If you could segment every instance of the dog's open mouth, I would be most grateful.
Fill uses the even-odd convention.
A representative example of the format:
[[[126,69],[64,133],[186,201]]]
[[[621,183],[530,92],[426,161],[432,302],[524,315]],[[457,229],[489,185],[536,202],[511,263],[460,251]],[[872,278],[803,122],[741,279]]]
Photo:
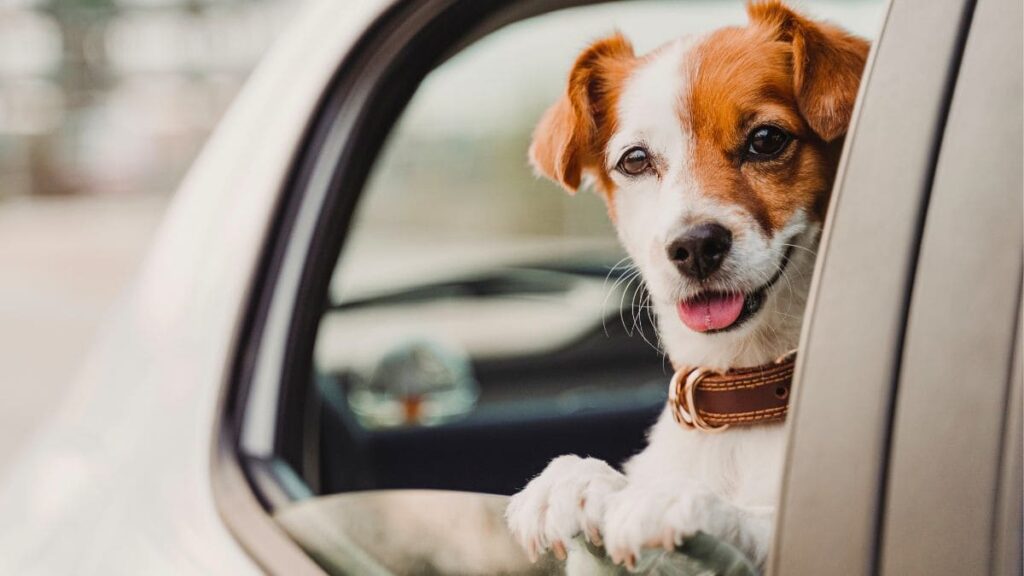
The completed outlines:
[[[677,312],[682,322],[688,327],[696,332],[707,333],[725,332],[737,328],[758,313],[764,305],[769,291],[780,278],[789,262],[792,249],[791,246],[784,255],[778,270],[770,280],[752,292],[744,293],[707,291],[677,303]]]

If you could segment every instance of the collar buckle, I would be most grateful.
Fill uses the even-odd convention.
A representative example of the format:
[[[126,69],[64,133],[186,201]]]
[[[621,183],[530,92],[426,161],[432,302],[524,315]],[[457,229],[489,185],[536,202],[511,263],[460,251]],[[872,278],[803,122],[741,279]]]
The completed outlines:
[[[729,428],[729,424],[714,426],[707,423],[701,416],[696,406],[694,398],[694,391],[696,387],[708,374],[708,370],[701,367],[685,367],[675,372],[670,383],[669,401],[675,421],[686,429],[696,429],[706,432],[722,432]]]

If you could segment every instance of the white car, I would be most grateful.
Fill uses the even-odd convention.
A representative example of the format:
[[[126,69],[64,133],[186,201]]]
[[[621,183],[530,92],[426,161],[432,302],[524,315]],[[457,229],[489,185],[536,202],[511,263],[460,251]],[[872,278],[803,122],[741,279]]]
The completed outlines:
[[[744,18],[742,2],[644,0],[587,6],[581,0],[314,0],[253,75],[180,188],[133,291],[110,322],[75,386],[0,490],[0,574],[225,574],[558,573],[562,565],[550,557],[532,567],[511,541],[500,518],[505,499],[558,454],[576,452],[619,461],[643,446],[643,433],[663,405],[668,383],[658,352],[643,341],[654,333],[596,200],[566,198],[531,176],[524,158],[530,128],[586,39],[620,26],[643,50],[666,38]],[[835,190],[804,328],[785,476],[770,570],[776,574],[1021,574],[1022,450],[1021,342],[1022,212],[1022,12],[1020,0],[832,0],[807,7],[875,40]],[[705,557],[692,547],[680,556],[715,567],[727,548]],[[731,558],[736,574],[750,572],[741,559]]]

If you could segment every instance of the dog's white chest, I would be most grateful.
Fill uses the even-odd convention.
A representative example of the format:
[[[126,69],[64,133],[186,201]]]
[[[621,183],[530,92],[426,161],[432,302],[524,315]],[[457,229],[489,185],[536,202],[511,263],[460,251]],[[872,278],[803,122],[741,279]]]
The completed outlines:
[[[770,506],[777,499],[784,453],[785,433],[783,424],[731,429],[720,433],[709,433],[681,428],[666,410],[651,431],[649,447],[625,465],[627,477],[651,481],[661,477],[666,482],[683,479],[700,481],[716,492],[740,506]]]

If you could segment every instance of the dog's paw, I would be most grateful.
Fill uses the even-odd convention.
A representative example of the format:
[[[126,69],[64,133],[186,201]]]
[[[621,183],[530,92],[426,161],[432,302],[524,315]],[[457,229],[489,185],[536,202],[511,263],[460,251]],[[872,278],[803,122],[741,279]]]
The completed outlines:
[[[533,561],[550,548],[561,560],[566,558],[566,547],[570,540],[581,533],[591,542],[599,545],[601,541],[600,524],[605,512],[605,504],[610,496],[625,486],[626,480],[622,474],[601,460],[571,456],[562,456],[554,460],[520,492],[512,497],[506,511],[506,520],[511,531]]]
[[[602,524],[605,546],[613,562],[634,570],[643,549],[660,548],[671,551],[700,531],[733,543],[744,548],[752,536],[758,537],[765,525],[760,518],[749,517],[746,513],[699,483],[681,482],[670,487],[631,483],[609,500]],[[766,534],[770,537],[770,518]],[[744,524],[749,519],[749,525]]]

